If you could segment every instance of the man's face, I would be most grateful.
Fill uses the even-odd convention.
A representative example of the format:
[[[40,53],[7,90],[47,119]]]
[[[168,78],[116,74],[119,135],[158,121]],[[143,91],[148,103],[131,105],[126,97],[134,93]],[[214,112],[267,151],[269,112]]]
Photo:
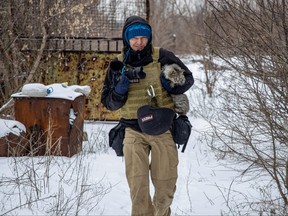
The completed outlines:
[[[137,36],[133,38],[132,38],[129,40],[130,46],[131,47],[133,51],[140,51],[144,49],[148,42],[148,41],[147,37],[143,36]]]

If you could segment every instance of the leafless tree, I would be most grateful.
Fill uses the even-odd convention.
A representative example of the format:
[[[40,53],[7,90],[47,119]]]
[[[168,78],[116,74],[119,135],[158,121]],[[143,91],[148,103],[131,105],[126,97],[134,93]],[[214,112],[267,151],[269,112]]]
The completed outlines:
[[[14,103],[10,98],[11,94],[20,90],[23,84],[31,82],[42,82],[45,70],[41,69],[41,63],[48,59],[49,54],[46,51],[53,42],[52,37],[64,37],[68,42],[70,38],[77,37],[113,37],[117,36],[121,37],[121,30],[124,21],[127,16],[133,15],[135,11],[142,16],[146,13],[145,8],[146,1],[143,1],[127,2],[116,0],[111,1],[107,0],[84,0],[74,1],[66,0],[62,1],[54,0],[51,1],[45,0],[38,1],[34,0],[2,0],[0,7],[0,22],[1,26],[0,31],[0,93],[1,97],[0,102],[0,114],[10,109]],[[203,41],[203,9],[199,6],[195,7],[190,1],[184,1],[170,0],[168,1],[159,0],[155,1],[150,1],[150,21],[154,31],[154,44],[174,51],[178,54],[197,52],[202,51],[201,44]],[[67,41],[61,40],[61,46]]]
[[[186,54],[197,53],[201,52],[203,46],[202,45],[204,41],[202,28],[204,23],[202,17],[203,13],[201,4],[197,5],[197,1],[193,1],[183,0],[185,1],[171,0],[166,1],[164,0],[158,0],[156,1],[150,1],[150,17],[149,21],[153,29],[153,41],[156,46],[160,46],[173,51],[178,54]]]
[[[10,98],[11,94],[19,91],[23,84],[31,82],[40,82],[42,77],[41,71],[37,70],[44,56],[44,51],[47,45],[47,41],[48,37],[61,35],[66,37],[87,36],[92,29],[97,29],[97,23],[93,22],[92,16],[83,16],[84,12],[93,11],[96,17],[98,12],[95,8],[99,5],[99,0],[82,0],[77,2],[71,1],[51,1],[43,0],[39,1],[33,0],[1,0],[0,13],[0,66],[1,70],[0,75],[0,94],[1,96],[0,105],[7,104],[0,109],[0,113],[11,107],[13,104]]]
[[[288,195],[287,179],[288,131],[287,125],[288,101],[287,58],[288,42],[288,6],[286,0],[257,0],[253,1],[237,0],[225,0],[217,1],[207,0],[207,16],[205,21],[207,29],[207,46],[210,54],[221,58],[231,67],[231,71],[225,73],[222,77],[225,82],[225,86],[217,86],[213,93],[217,97],[222,99],[220,103],[214,104],[213,109],[218,114],[209,120],[214,129],[212,136],[213,140],[211,147],[216,150],[219,157],[231,160],[241,175],[256,178],[268,177],[267,187],[273,182],[273,192],[277,191],[278,196],[271,196],[268,192],[259,203],[250,203],[246,204],[255,212],[261,214],[268,212],[278,215],[287,215]],[[265,191],[264,187],[259,190]]]

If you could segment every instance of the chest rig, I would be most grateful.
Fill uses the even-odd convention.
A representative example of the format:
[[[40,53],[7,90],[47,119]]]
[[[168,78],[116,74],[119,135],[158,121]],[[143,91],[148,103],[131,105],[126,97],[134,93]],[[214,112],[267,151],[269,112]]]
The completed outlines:
[[[134,82],[130,83],[128,94],[128,98],[125,104],[120,111],[120,117],[126,119],[137,119],[137,111],[139,107],[146,105],[169,108],[174,110],[174,106],[172,98],[162,86],[160,81],[160,77],[161,69],[160,63],[158,63],[159,55],[159,47],[153,47],[152,51],[153,62],[143,67],[143,71],[146,73],[146,77],[144,79],[140,79],[139,82]],[[123,61],[123,53],[118,56],[119,61]],[[150,90],[153,89],[153,91]]]

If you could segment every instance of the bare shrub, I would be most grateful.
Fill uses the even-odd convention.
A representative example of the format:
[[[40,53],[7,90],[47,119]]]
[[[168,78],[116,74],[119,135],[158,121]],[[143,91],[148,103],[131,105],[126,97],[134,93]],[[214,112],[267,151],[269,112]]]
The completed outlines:
[[[16,213],[20,215],[22,211],[28,211],[32,214],[61,215],[87,215],[95,209],[104,196],[110,191],[112,186],[103,182],[103,178],[96,181],[91,176],[92,171],[87,160],[84,160],[85,154],[80,153],[71,158],[54,156],[22,157],[10,157],[9,166],[11,173],[9,176],[1,177],[0,183],[2,187],[0,191],[1,195],[0,208],[4,216]]]
[[[286,61],[287,57],[287,5],[284,1],[277,0],[257,1],[250,2],[246,1],[213,1],[207,0],[207,34],[209,52],[222,60],[232,69],[221,76],[221,82],[226,84],[222,86],[218,85],[214,90],[214,95],[219,98],[210,105],[214,113],[210,115],[209,120],[213,128],[213,132],[209,138],[212,148],[216,151],[219,158],[228,160],[235,170],[238,170],[243,178],[259,179],[258,190],[262,195],[260,200],[256,201],[247,200],[247,202],[237,203],[239,209],[246,208],[259,214],[286,215],[288,202],[286,176],[286,167],[288,151],[287,108],[288,96],[287,67]]]

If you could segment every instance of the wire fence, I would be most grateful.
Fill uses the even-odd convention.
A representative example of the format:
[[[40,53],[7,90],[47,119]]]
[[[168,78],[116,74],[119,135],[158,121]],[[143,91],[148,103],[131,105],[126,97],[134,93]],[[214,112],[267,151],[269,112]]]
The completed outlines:
[[[53,1],[47,0],[46,3],[45,8],[46,17],[48,17],[46,24],[48,37],[48,41],[46,49],[51,51],[53,50],[57,51],[61,50],[78,51],[117,52],[122,49],[122,43],[120,43],[122,35],[122,28],[126,19],[132,15],[138,15],[148,20],[149,16],[149,0],[127,0],[123,1],[115,0],[75,0]],[[23,50],[35,50],[39,48],[39,44],[41,44],[41,29],[39,20],[40,10],[39,2],[34,0],[27,8],[27,9],[32,16],[27,16],[29,21],[27,27],[31,31],[27,31],[22,34],[20,43]]]

